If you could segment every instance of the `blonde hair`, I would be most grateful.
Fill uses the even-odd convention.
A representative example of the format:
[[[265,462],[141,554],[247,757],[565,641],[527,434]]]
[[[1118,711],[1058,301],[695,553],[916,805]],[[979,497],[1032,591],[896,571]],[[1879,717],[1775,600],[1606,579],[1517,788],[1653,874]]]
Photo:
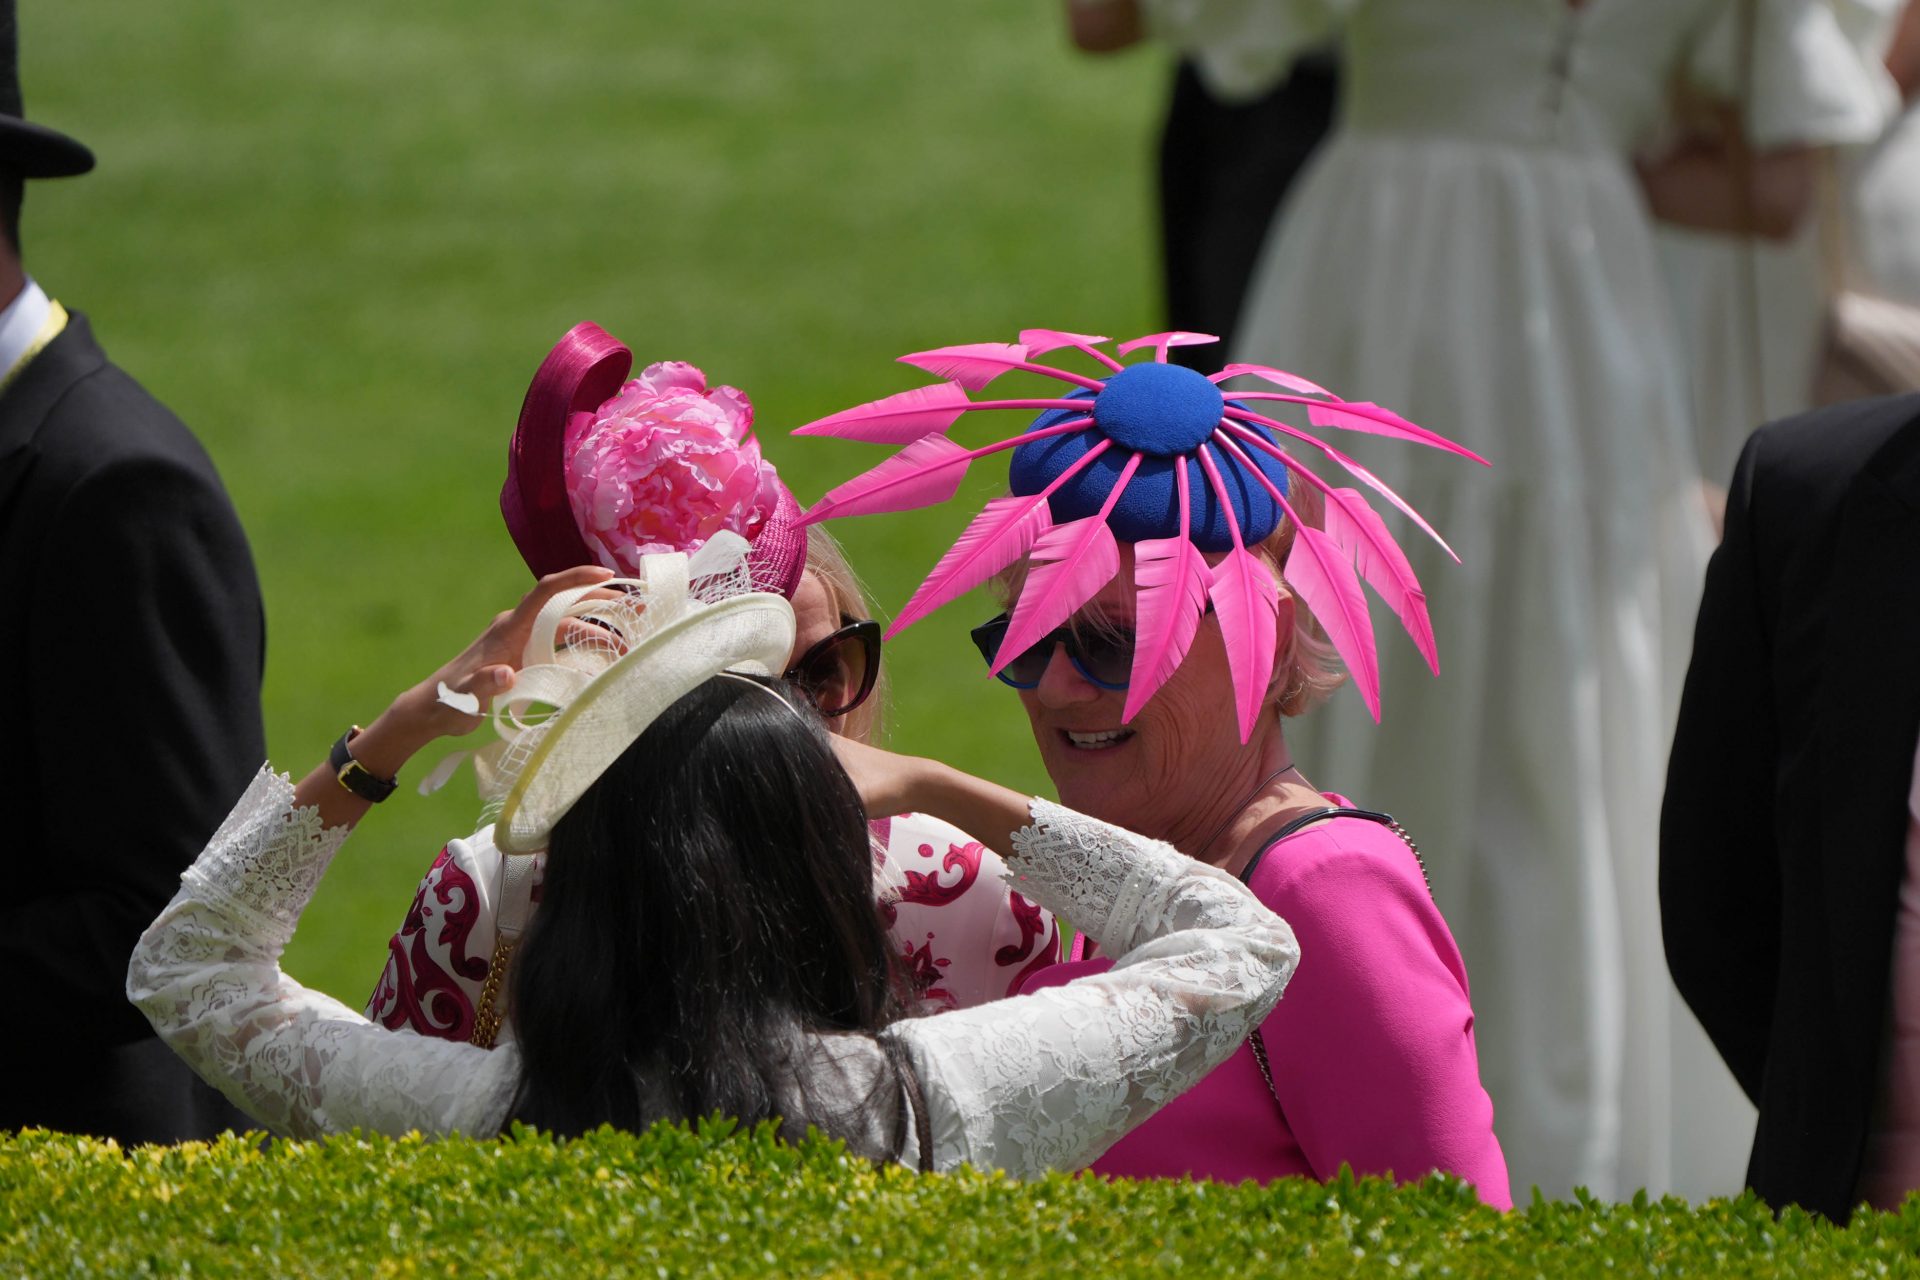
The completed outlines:
[[[1283,519],[1272,535],[1250,548],[1273,568],[1276,577],[1295,602],[1293,627],[1280,635],[1273,681],[1279,689],[1278,708],[1283,716],[1297,717],[1324,701],[1346,679],[1335,650],[1318,620],[1305,608],[1298,595],[1285,580],[1282,572],[1296,535],[1292,519]],[[1289,501],[1302,521],[1317,529],[1323,528],[1324,501],[1319,491],[1309,485],[1296,485],[1289,494]]]
[[[873,616],[867,596],[837,540],[821,524],[807,525],[807,570],[819,580],[836,615],[863,620]],[[842,719],[842,731],[847,738],[863,743],[872,743],[883,730],[887,683],[885,664],[882,660],[870,697]]]

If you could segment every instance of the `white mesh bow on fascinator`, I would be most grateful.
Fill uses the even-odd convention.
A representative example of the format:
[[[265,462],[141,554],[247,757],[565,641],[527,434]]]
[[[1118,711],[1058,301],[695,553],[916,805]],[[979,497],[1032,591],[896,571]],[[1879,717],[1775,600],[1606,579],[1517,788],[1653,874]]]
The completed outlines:
[[[482,795],[495,822],[494,843],[505,854],[530,854],[545,848],[554,827],[586,791],[664,710],[708,679],[727,670],[761,677],[780,674],[793,645],[796,621],[786,598],[752,589],[745,539],[723,530],[692,555],[668,553],[644,556],[639,575],[560,593],[547,603],[534,623],[513,688],[496,699],[490,716],[499,740],[471,752]],[[423,792],[442,786],[465,755],[445,760],[421,786]]]

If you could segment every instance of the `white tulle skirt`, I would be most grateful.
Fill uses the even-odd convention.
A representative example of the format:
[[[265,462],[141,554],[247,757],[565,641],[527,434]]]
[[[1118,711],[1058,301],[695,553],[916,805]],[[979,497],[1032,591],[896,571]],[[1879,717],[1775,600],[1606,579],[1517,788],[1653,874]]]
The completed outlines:
[[[1461,556],[1457,565],[1403,521],[1394,525],[1428,591],[1442,667],[1436,680],[1384,610],[1378,610],[1385,720],[1376,728],[1350,690],[1292,727],[1296,755],[1315,783],[1400,817],[1427,851],[1436,894],[1470,966],[1481,1064],[1518,1195],[1534,1183],[1554,1195],[1580,1184],[1613,1196],[1642,1186],[1699,1196],[1739,1189],[1753,1115],[1670,984],[1661,945],[1656,887],[1658,816],[1668,744],[1711,538],[1689,437],[1680,365],[1646,212],[1616,155],[1446,139],[1343,136],[1328,145],[1291,200],[1256,276],[1236,358],[1296,369],[1347,397],[1378,401],[1483,453],[1494,469],[1366,437],[1340,440],[1424,513]]]

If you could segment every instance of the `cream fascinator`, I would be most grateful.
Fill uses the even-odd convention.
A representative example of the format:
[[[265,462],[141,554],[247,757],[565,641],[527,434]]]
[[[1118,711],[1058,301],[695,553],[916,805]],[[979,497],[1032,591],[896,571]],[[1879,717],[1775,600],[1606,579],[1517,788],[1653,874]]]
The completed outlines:
[[[657,553],[641,558],[638,576],[559,593],[537,616],[514,688],[495,700],[490,722],[499,739],[471,753],[483,798],[495,822],[494,843],[504,854],[525,855],[544,849],[554,827],[618,757],[673,703],[713,676],[729,671],[758,677],[779,674],[796,637],[792,606],[780,595],[753,590],[747,539],[723,530],[694,553]],[[456,755],[438,767],[420,789],[437,790],[466,756]],[[443,701],[460,697],[443,690]]]

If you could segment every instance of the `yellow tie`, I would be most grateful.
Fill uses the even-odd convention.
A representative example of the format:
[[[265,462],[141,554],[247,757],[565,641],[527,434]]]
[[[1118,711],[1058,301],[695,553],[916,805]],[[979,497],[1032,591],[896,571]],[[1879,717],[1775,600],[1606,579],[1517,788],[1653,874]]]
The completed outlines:
[[[4,392],[21,371],[55,338],[66,328],[69,318],[68,314],[58,301],[50,299],[48,313],[33,340],[14,363],[0,378],[0,392]]]

